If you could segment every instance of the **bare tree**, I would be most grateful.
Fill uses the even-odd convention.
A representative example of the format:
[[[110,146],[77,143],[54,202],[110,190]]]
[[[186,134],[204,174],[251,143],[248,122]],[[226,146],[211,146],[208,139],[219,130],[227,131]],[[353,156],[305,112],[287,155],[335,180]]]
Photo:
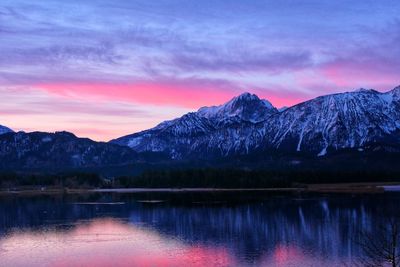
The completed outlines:
[[[387,223],[383,223],[378,226],[378,230],[371,232],[361,232],[358,240],[356,241],[360,246],[364,255],[362,257],[357,265],[365,266],[370,267],[389,266],[394,267],[400,267],[400,249],[399,245],[400,231],[399,233],[400,228],[399,221],[395,219],[390,219]]]

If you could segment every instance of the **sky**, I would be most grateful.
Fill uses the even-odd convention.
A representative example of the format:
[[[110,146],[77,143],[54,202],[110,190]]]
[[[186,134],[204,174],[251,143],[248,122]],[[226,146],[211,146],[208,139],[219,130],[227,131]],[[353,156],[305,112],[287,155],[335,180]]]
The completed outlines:
[[[114,0],[60,1],[0,0],[0,124],[18,131],[70,131],[79,136],[105,141],[152,127],[164,120],[174,118],[204,106],[220,104],[243,92],[250,92],[268,100],[277,107],[288,106],[325,94],[355,90],[360,87],[386,91],[400,85],[400,0],[329,1],[257,0],[240,1],[236,0],[176,0],[138,1]]]

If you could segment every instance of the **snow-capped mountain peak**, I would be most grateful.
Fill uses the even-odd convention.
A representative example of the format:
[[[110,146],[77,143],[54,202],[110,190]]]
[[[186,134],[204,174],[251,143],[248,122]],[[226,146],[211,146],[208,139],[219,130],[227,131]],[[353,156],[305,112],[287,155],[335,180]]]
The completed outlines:
[[[238,125],[245,123],[254,124],[265,120],[274,114],[279,112],[271,103],[266,100],[262,100],[254,94],[244,93],[233,98],[224,104],[218,106],[204,107],[200,108],[197,112],[188,113],[179,118],[172,120],[163,122],[151,129],[138,133],[123,137],[110,141],[122,145],[126,145],[139,151],[164,151],[169,145],[164,139],[170,140],[180,138],[176,142],[185,142],[189,145],[191,141],[202,136],[207,136],[219,129],[223,129],[229,126]],[[172,150],[170,154],[174,154]]]
[[[235,117],[241,120],[248,121],[254,123],[264,120],[272,114],[277,112],[277,110],[269,101],[260,99],[257,95],[246,92],[240,95],[233,98],[229,101],[224,104],[217,106],[207,107],[203,107],[199,109],[197,113],[201,116],[209,119],[215,121],[215,120],[219,121],[224,120]]]
[[[240,154],[248,154],[254,151],[261,151],[267,155],[276,151],[280,153],[310,153],[316,156],[325,156],[336,150],[366,148],[371,144],[378,142],[400,142],[400,86],[384,94],[371,89],[364,89],[322,96],[304,102],[280,111],[275,108],[268,102],[259,98],[255,95],[245,93],[232,99],[223,105],[210,107],[204,107],[194,112],[144,132],[120,138],[112,141],[121,145],[127,145],[137,151],[160,151],[165,152],[175,159],[190,156],[198,158],[214,155],[221,156]]]
[[[277,109],[267,100],[263,99],[261,100],[263,104],[264,104],[267,109],[271,109],[272,110]]]
[[[379,92],[373,89],[360,88],[352,92],[355,93],[377,93]]]
[[[238,96],[235,97],[230,101],[235,100],[259,100],[259,97],[257,95],[249,93],[250,92],[245,92],[243,93]]]

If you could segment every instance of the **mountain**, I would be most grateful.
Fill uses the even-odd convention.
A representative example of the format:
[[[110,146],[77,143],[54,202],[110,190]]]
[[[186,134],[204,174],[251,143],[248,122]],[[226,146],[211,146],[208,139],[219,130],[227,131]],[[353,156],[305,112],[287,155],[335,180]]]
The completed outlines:
[[[189,113],[179,118],[169,121],[164,122],[151,129],[123,137],[110,141],[112,143],[130,147],[137,151],[143,152],[147,151],[154,152],[166,152],[174,159],[181,158],[183,154],[186,154],[196,150],[196,143],[199,139],[203,142],[207,142],[207,137],[215,133],[230,127],[234,127],[238,125],[251,125],[265,120],[274,114],[278,113],[278,110],[274,107],[266,100],[261,100],[255,95],[245,93],[234,98],[223,105],[210,107],[202,107],[196,112]]]
[[[4,126],[0,125],[0,135],[3,134],[11,132],[13,132],[11,129]]]
[[[400,145],[400,86],[390,91],[383,93],[370,89],[360,89],[350,92],[322,96],[284,109],[278,110],[268,102],[248,93],[243,94],[220,106],[200,108],[197,112],[189,113],[175,120],[164,122],[154,128],[141,132],[112,140],[111,143],[128,146],[139,152],[165,152],[173,159],[182,159],[186,158],[205,159],[238,155],[246,155],[256,152],[265,155],[278,154],[307,154],[317,156],[323,156],[331,152],[349,149],[355,149],[361,151],[368,149],[376,144]]]
[[[294,106],[284,111],[277,116],[272,121],[263,123],[262,128],[266,130],[264,134],[264,142],[269,145],[277,149],[292,150],[300,151],[304,150],[316,153],[321,156],[326,154],[328,149],[337,150],[348,148],[360,148],[372,143],[392,138],[399,142],[398,135],[400,127],[400,102],[396,96],[398,89],[385,93],[380,93],[373,90],[359,89],[358,91],[323,96]]]
[[[0,169],[17,170],[31,170],[35,169],[42,170],[57,170],[73,168],[92,167],[116,165],[133,162],[137,158],[137,154],[129,148],[107,143],[96,142],[86,138],[79,138],[72,134],[67,132],[46,133],[42,132],[34,132],[30,133],[20,132],[16,133],[11,132],[0,135]]]
[[[200,108],[196,113],[200,116],[209,119],[214,125],[219,126],[224,126],[233,122],[238,122],[245,121],[255,123],[266,120],[270,116],[278,112],[278,111],[271,103],[266,100],[261,100],[256,95],[248,93],[243,93],[224,104],[219,106],[205,107]]]
[[[385,162],[389,159],[399,158],[400,152],[400,86],[384,94],[371,89],[360,89],[350,92],[321,96],[290,107],[278,110],[267,101],[259,98],[255,95],[247,93],[242,94],[219,106],[203,107],[197,111],[186,114],[179,118],[161,123],[154,128],[113,140],[108,143],[96,142],[86,138],[79,138],[68,132],[45,133],[41,132],[15,132],[4,126],[0,126],[0,170],[36,170],[99,169],[131,172],[139,166],[152,168],[174,164],[198,164],[195,166],[223,166],[228,163],[239,164],[242,157],[247,157],[262,166],[268,161],[271,167],[277,164],[276,157],[284,162],[290,161],[294,158],[309,159],[331,159],[337,155],[341,157],[340,162],[346,162],[355,157],[363,158],[372,156],[374,160],[378,158]],[[384,157],[376,156],[383,152],[387,153]],[[342,152],[347,153],[347,157],[340,156]]]

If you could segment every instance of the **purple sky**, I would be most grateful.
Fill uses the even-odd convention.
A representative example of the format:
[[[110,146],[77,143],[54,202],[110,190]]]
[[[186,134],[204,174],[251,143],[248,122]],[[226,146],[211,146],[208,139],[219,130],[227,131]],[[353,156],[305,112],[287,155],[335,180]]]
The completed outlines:
[[[0,7],[0,94],[2,101],[0,108],[0,124],[19,130],[31,131],[36,130],[47,131],[66,130],[98,140],[106,140],[148,128],[163,120],[176,117],[205,105],[219,104],[244,91],[249,91],[269,100],[276,106],[290,105],[327,93],[348,91],[361,87],[386,91],[400,84],[400,1],[256,1],[191,0],[173,1],[101,1],[39,1],[1,0]]]

